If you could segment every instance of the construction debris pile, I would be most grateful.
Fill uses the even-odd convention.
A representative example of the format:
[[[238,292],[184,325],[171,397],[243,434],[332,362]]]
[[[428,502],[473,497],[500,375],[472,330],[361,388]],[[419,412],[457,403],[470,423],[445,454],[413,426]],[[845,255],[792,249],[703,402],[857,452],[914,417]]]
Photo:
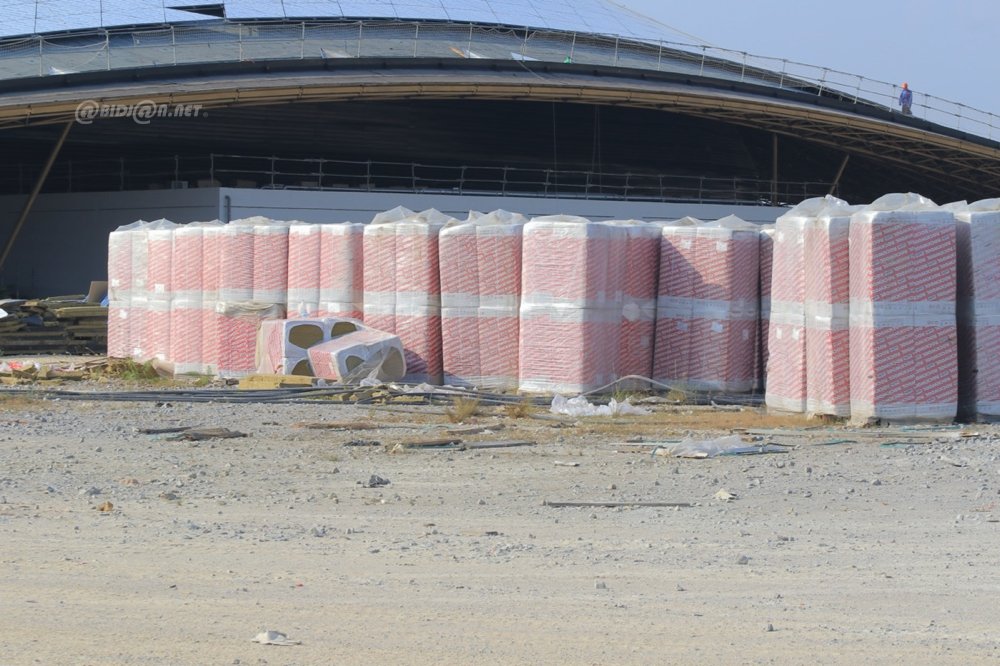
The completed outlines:
[[[0,354],[71,354],[104,353],[107,343],[108,308],[97,303],[87,303],[85,295],[70,295],[30,300],[12,299],[0,300]]]
[[[995,247],[1000,241],[1000,202],[939,206],[916,195],[888,195],[866,207],[853,206],[832,197],[807,200],[765,228],[730,217],[708,223],[691,218],[667,222],[601,221],[561,215],[527,218],[512,212],[472,213],[462,222],[434,210],[417,213],[401,207],[378,215],[370,224],[312,224],[256,218],[177,225],[166,220],[136,223],[112,232],[109,243],[109,356],[174,363],[175,372],[240,377],[257,372],[322,376],[338,381],[365,376],[503,390],[567,393],[588,392],[632,374],[691,391],[749,392],[766,388],[766,403],[773,409],[860,419],[955,418],[961,389],[964,410],[987,417],[1000,411],[1000,368],[991,369],[990,339],[1000,338],[1000,293]]]

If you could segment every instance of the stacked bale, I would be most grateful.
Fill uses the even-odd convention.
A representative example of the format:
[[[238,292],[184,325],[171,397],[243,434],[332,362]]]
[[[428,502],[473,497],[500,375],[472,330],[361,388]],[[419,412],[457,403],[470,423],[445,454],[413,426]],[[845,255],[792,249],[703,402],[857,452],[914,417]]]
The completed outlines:
[[[957,319],[961,363],[959,367],[960,411],[963,416],[992,422],[1000,418],[1000,355],[996,354],[1000,346],[1000,199],[987,199],[960,208],[956,211],[958,255],[959,259]]]
[[[200,374],[206,372],[203,353],[204,325],[204,276],[205,252],[204,248],[206,228],[222,226],[219,221],[204,223],[194,223],[180,226],[174,229],[171,266],[173,296],[170,312],[170,331],[168,359],[173,363],[175,374],[193,373]]]
[[[364,300],[364,231],[367,225],[359,223],[346,222],[334,224],[324,224],[320,226],[319,317],[344,317],[363,320]]]
[[[131,358],[135,350],[133,321],[136,319],[132,300],[138,296],[133,265],[133,247],[139,244],[134,238],[144,237],[143,230],[149,223],[141,220],[118,228],[109,234],[108,269],[108,297],[109,301],[108,322],[108,356],[112,358]]]
[[[439,245],[441,292],[441,313],[444,381],[448,384],[502,390],[516,390],[518,383],[518,345],[521,286],[522,237],[526,217],[498,209],[486,215],[471,214],[465,222],[446,225],[440,232]]]
[[[286,310],[290,316],[309,317],[317,316],[320,309],[321,237],[322,225],[299,222],[292,222],[289,227],[288,254],[288,274]]]
[[[806,409],[809,414],[850,417],[849,295],[850,274],[848,241],[851,215],[858,208],[844,205],[831,205],[807,223],[804,233],[804,262],[806,267],[804,289],[805,308],[806,390]]]
[[[685,225],[665,226],[662,232],[654,366],[654,380],[689,390],[744,392],[754,389],[759,297],[759,232],[757,227],[733,215],[711,223],[687,219]]]
[[[622,315],[625,265],[622,261],[627,235],[622,227],[590,222],[584,218],[560,215],[534,218],[524,226],[522,265],[522,288],[518,371],[520,390],[538,392],[580,393],[600,388],[616,379]]]
[[[655,338],[656,304],[660,255],[660,242],[663,225],[635,220],[606,221],[605,224],[623,227],[626,235],[622,259],[625,263],[621,328],[616,369],[619,377],[635,376],[648,378],[653,376],[653,349]],[[619,381],[618,387],[622,389],[648,389],[648,384],[640,379]]]
[[[776,220],[773,242],[771,293],[767,347],[768,358],[766,368],[767,381],[765,399],[768,408],[781,411],[802,412],[806,410],[807,387],[805,333],[805,229],[831,201],[825,198],[814,198],[802,202]]]
[[[887,419],[892,421],[913,419],[950,420],[956,416],[958,375],[956,329],[956,223],[953,214],[916,195],[887,195],[851,217],[850,230],[850,367],[851,413],[854,420]]]
[[[145,229],[146,239],[146,277],[144,294],[145,298],[139,307],[144,309],[139,360],[152,360],[163,361],[168,358],[170,349],[170,314],[173,296],[172,281],[173,234],[178,225],[168,220],[161,219],[153,222]]]
[[[433,209],[418,214],[401,207],[379,215],[364,230],[364,321],[372,328],[398,335],[404,347],[408,381],[440,384],[442,380],[441,322],[438,237],[442,226],[453,219]]]

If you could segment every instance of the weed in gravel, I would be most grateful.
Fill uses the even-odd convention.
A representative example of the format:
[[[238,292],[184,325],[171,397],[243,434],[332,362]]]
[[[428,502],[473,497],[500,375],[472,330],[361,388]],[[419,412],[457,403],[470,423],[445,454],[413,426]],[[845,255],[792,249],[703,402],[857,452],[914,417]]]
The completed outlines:
[[[453,401],[452,407],[446,409],[445,413],[451,423],[462,423],[471,417],[476,415],[479,411],[480,401],[474,398],[456,397]]]
[[[525,397],[520,402],[513,404],[507,404],[503,406],[503,411],[506,416],[513,419],[526,418],[530,417],[535,411],[535,406],[529,398]]]

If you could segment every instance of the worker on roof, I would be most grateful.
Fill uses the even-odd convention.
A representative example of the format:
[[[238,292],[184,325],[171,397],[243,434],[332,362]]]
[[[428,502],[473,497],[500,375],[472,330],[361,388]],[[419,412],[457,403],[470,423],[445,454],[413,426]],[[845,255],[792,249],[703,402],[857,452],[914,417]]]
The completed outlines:
[[[908,88],[908,83],[905,82],[901,84],[902,90],[899,97],[899,104],[901,107],[901,111],[903,115],[912,115],[911,107],[912,105],[912,91]]]

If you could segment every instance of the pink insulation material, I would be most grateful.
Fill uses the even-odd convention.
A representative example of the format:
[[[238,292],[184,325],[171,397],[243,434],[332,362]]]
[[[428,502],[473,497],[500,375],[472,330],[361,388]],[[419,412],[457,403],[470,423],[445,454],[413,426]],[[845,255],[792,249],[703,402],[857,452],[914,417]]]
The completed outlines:
[[[286,310],[294,315],[306,317],[318,315],[320,299],[321,243],[321,225],[295,222],[289,227],[288,250],[288,273]]]
[[[216,374],[225,378],[237,378],[253,374],[257,367],[257,338],[263,321],[285,318],[284,304],[274,303],[259,303],[251,301],[238,303],[227,303],[219,301],[216,306],[215,328],[213,332],[220,339]]]
[[[633,375],[650,379],[653,374],[653,349],[655,338],[656,308],[662,225],[647,223],[635,220],[604,222],[625,228],[626,236],[623,258],[625,263],[621,331],[618,355],[617,372],[620,377]],[[647,382],[638,379],[619,382],[619,389],[641,389],[648,388]]]
[[[849,294],[849,230],[852,207],[828,209],[807,223],[804,231],[805,291],[806,399],[806,409],[809,414],[850,417]]]
[[[466,222],[446,226],[440,233],[439,243],[442,315],[442,351],[444,382],[451,385],[472,386],[487,389],[510,390],[517,389],[519,320],[523,226],[527,221],[523,216],[498,210],[486,215],[471,216]]]
[[[825,205],[816,200],[808,200],[776,220],[772,249],[772,269],[769,323],[767,338],[766,390],[765,401],[767,407],[773,410],[801,413],[806,411],[807,389],[805,323],[805,227]]]
[[[364,302],[364,236],[365,224],[349,222],[342,223],[321,225],[320,236],[319,310],[318,315],[324,317],[344,317],[363,320]]]
[[[254,300],[254,232],[252,226],[230,223],[222,226],[220,242],[220,262],[218,292],[218,300],[225,303],[238,302],[248,302]]]
[[[170,328],[170,307],[172,299],[171,281],[172,277],[173,232],[177,225],[163,218],[152,222],[132,238],[138,240],[139,246],[133,245],[133,293],[131,319],[131,331],[134,347],[132,356],[141,361],[167,359],[169,354]],[[144,278],[139,285],[136,274],[143,274]]]
[[[852,217],[850,225],[850,371],[851,413],[853,420],[885,419],[890,421],[920,419],[952,420],[957,414],[958,371],[956,333],[956,223],[953,214],[922,199],[917,203],[908,202],[914,195],[888,195]]]
[[[363,272],[364,294],[364,321],[369,327],[398,335],[405,349],[407,373],[406,381],[441,384],[443,371],[442,357],[438,238],[441,229],[450,219],[434,209],[417,214],[400,207],[377,216],[364,230],[364,261]]]
[[[1000,308],[1000,199],[990,199],[976,202],[956,213],[959,260],[958,291],[958,313],[960,364],[959,370],[960,404],[961,416],[987,421],[996,421],[1000,416]]]
[[[202,308],[202,329],[201,360],[206,374],[217,374],[223,332],[221,319],[222,315],[217,311],[221,278],[223,241],[225,232],[225,225],[208,225],[203,229],[202,248],[203,253],[202,272],[202,292],[201,296]]]
[[[664,226],[661,245],[653,378],[660,382],[692,390],[742,392],[753,390],[759,303],[759,232],[757,226],[731,216],[713,223],[694,222],[688,226]]]
[[[520,312],[519,382],[520,390],[537,392],[581,393],[602,387],[618,378],[618,353],[620,347],[625,265],[623,258],[627,235],[623,227],[602,224],[571,216],[548,216],[532,219],[524,228],[522,254],[522,296]]]
[[[142,221],[120,227],[109,234],[108,265],[108,297],[109,301],[108,322],[108,356],[112,358],[131,358],[134,352],[135,344],[132,338],[132,300],[135,295],[135,288],[133,282],[133,237],[149,223]]]
[[[289,225],[284,222],[276,222],[265,218],[259,223],[253,225],[253,293],[252,300],[258,303],[268,303],[285,305],[287,298]]]
[[[202,356],[203,322],[203,289],[204,225],[199,222],[180,226],[174,229],[171,285],[173,290],[170,313],[170,331],[168,359],[173,363],[175,374],[203,373],[205,369]]]

